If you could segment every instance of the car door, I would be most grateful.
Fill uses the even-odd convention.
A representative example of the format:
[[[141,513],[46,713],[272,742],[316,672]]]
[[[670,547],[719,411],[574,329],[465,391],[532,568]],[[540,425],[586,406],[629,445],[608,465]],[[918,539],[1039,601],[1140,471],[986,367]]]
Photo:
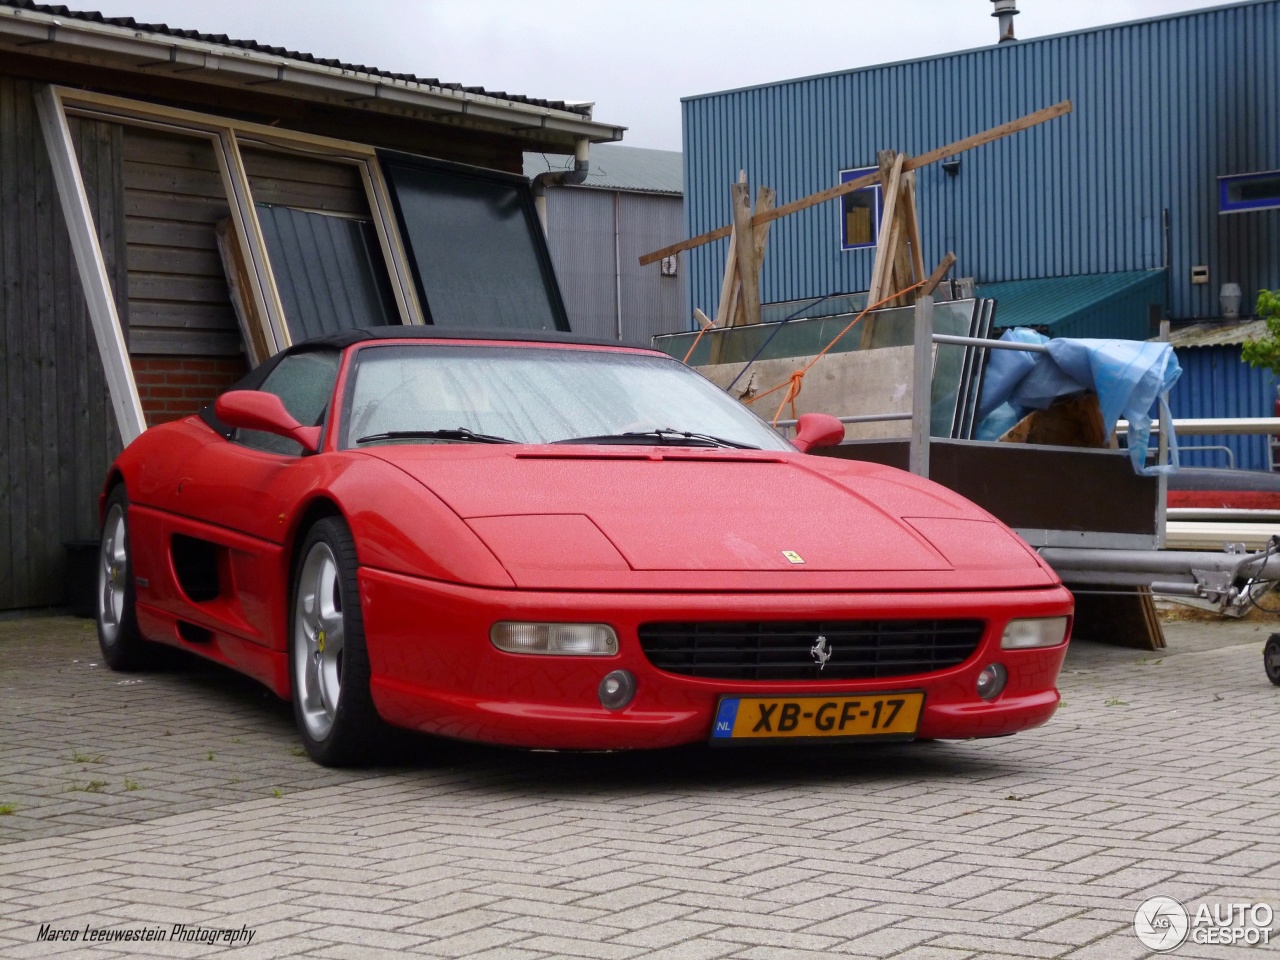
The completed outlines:
[[[277,645],[273,638],[287,600],[282,550],[287,518],[323,470],[320,454],[309,455],[293,440],[258,431],[237,430],[229,437],[198,449],[181,472],[174,498],[174,526],[171,547],[175,571],[186,598],[206,615],[218,619],[225,628],[256,642]],[[316,349],[288,355],[277,364],[258,389],[279,396],[287,410],[303,425],[324,425],[328,413],[342,353],[336,349]],[[191,575],[184,583],[183,564]]]

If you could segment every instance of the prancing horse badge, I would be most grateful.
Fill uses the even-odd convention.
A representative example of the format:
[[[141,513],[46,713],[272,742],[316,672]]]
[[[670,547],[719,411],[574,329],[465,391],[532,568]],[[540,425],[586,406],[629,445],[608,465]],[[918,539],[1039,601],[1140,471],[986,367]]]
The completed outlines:
[[[804,560],[796,551],[785,550],[781,552],[785,558],[792,564],[805,564]]]

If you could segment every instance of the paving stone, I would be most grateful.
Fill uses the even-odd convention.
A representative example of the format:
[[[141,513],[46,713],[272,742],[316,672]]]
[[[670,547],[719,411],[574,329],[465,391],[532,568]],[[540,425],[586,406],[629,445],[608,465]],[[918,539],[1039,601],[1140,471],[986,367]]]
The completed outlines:
[[[1280,910],[1279,744],[1273,734],[1278,693],[1261,675],[1259,652],[1266,626],[1171,624],[1162,666],[1140,665],[1135,652],[1074,643],[1061,682],[1066,707],[1046,726],[1005,740],[899,745],[829,752],[684,750],[626,755],[549,755],[415,741],[389,767],[328,771],[299,754],[289,706],[223,669],[183,658],[129,686],[99,665],[92,632],[67,617],[0,621],[0,801],[19,808],[0,820],[0,957],[82,956],[85,947],[36,942],[39,925],[191,924],[256,929],[239,958],[305,957],[356,960],[394,955],[522,960],[575,957],[609,960],[815,960],[820,957],[967,960],[971,957],[1120,958],[1147,956],[1130,927],[1137,903],[1156,892],[1194,904],[1267,900]],[[226,956],[208,945],[161,943],[133,951],[94,949],[92,959],[130,955],[165,958]],[[1177,955],[1197,960],[1229,956],[1222,948],[1185,944]]]

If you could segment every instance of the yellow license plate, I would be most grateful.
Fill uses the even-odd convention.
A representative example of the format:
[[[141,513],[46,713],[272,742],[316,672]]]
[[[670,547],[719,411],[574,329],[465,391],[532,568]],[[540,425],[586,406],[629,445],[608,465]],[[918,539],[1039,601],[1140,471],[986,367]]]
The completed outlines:
[[[859,694],[857,695],[780,697],[776,696],[733,696],[720,698],[711,741],[775,738],[841,738],[891,735],[910,736],[916,732],[925,696],[919,692]]]

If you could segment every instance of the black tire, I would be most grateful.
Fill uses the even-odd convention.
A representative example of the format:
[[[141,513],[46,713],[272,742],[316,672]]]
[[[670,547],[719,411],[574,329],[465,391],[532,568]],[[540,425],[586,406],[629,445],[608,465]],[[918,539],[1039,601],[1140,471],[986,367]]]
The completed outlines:
[[[294,715],[303,744],[311,758],[324,766],[337,767],[356,765],[374,760],[386,728],[376,711],[369,688],[370,671],[357,583],[358,562],[354,541],[346,523],[339,517],[327,517],[315,523],[305,535],[295,563],[290,599],[288,653]]]
[[[1272,683],[1280,687],[1280,634],[1271,634],[1264,647],[1264,667],[1267,677]]]
[[[128,519],[129,502],[124,484],[117,484],[109,493],[106,503],[97,567],[96,623],[100,649],[104,660],[112,670],[129,672],[147,669],[155,665],[156,648],[142,638],[137,625],[135,580],[129,548]]]

